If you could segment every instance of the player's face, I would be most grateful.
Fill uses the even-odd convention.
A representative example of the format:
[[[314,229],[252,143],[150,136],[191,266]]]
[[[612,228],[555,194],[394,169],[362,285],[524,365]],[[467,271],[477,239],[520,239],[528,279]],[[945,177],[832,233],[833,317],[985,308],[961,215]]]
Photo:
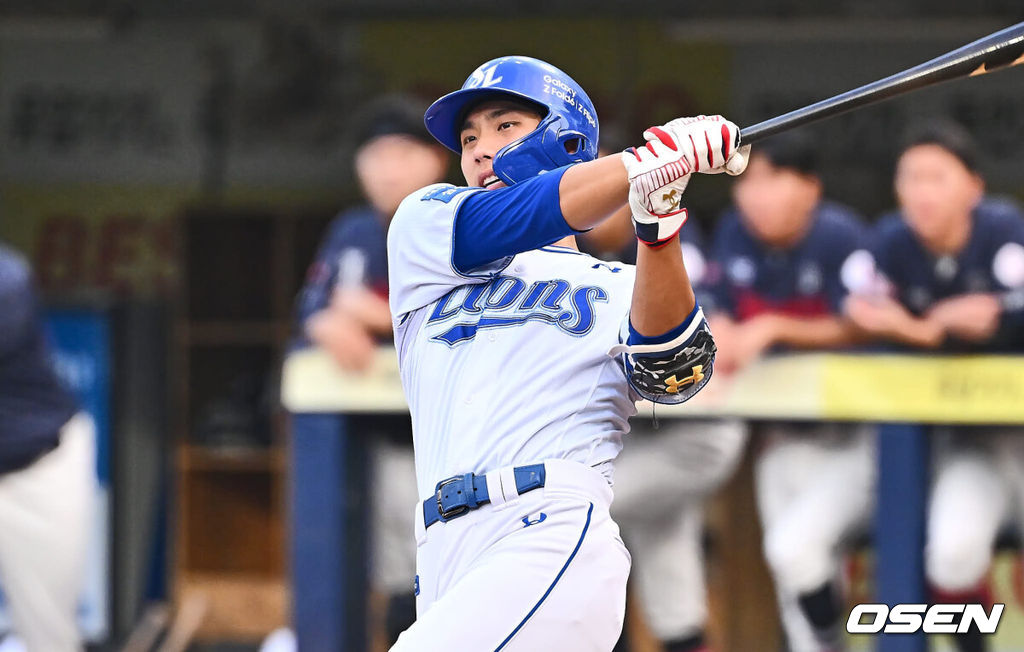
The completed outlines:
[[[442,149],[406,135],[393,134],[378,137],[370,141],[358,150],[355,161],[356,174],[367,199],[377,211],[386,216],[392,216],[404,198],[419,188],[441,181],[445,176],[447,165],[447,157]]]
[[[490,101],[478,105],[469,112],[464,120],[460,134],[460,141],[462,146],[461,159],[461,168],[468,185],[482,187],[489,190],[505,186],[493,173],[493,160],[496,153],[503,147],[535,130],[541,118],[537,113],[517,103],[508,101]]]
[[[821,183],[814,177],[803,174],[789,168],[777,167],[765,156],[756,154],[756,149],[745,172],[733,186],[734,200],[746,224],[756,237],[766,243],[778,246],[791,245],[803,235],[821,195]]]
[[[969,218],[972,210],[982,196],[983,186],[981,179],[969,170],[957,157],[938,145],[926,144],[913,147],[904,152],[898,162],[895,180],[896,194],[905,219],[912,229],[926,242],[942,242],[951,231],[958,232],[960,228]]]

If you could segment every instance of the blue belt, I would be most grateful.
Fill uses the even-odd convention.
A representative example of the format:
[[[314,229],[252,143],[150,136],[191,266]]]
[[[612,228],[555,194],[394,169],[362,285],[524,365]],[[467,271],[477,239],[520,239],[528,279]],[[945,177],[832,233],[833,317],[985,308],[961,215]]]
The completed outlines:
[[[470,511],[490,502],[486,477],[469,474],[453,476],[442,481],[437,484],[434,497],[426,499],[423,503],[423,511],[425,528],[439,521],[443,523],[463,515]],[[521,494],[545,486],[545,468],[543,463],[513,468],[517,492]]]

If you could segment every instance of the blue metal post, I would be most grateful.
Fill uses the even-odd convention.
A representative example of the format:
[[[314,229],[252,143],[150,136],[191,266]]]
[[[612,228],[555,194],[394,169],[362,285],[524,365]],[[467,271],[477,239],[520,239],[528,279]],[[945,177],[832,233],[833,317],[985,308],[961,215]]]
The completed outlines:
[[[368,565],[367,504],[364,487],[368,486],[368,455],[364,438],[353,433],[349,419],[338,414],[298,414],[292,416],[291,565],[293,593],[293,624],[302,652],[347,652],[367,649],[366,606]]]
[[[897,603],[927,603],[923,558],[929,461],[929,445],[927,428],[921,425],[885,424],[880,427],[878,447],[878,496],[876,512],[875,533],[877,602],[891,606]],[[877,648],[878,652],[924,652],[927,647],[925,635],[918,634],[880,634]]]

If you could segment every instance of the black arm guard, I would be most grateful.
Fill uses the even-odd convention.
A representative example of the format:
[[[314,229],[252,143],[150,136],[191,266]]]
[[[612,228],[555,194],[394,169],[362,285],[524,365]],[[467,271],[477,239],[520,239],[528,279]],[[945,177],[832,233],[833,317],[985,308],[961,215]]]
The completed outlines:
[[[627,379],[633,389],[643,398],[653,402],[667,404],[679,404],[691,398],[706,385],[712,376],[714,359],[717,348],[707,323],[702,319],[698,328],[689,339],[680,344],[674,342],[663,345],[660,351],[656,345],[635,345],[623,347],[621,355]]]

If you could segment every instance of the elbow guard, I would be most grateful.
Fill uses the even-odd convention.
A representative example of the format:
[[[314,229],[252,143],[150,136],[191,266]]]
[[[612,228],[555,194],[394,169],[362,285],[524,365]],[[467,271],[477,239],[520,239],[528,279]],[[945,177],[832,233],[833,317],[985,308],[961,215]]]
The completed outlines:
[[[657,343],[629,344],[629,325],[628,316],[619,338],[627,343],[617,345],[610,350],[609,355],[620,355],[626,377],[630,385],[642,398],[656,403],[677,404],[690,399],[705,386],[712,376],[714,359],[717,349],[710,330],[701,310],[697,309],[688,326],[678,336],[667,342]]]

